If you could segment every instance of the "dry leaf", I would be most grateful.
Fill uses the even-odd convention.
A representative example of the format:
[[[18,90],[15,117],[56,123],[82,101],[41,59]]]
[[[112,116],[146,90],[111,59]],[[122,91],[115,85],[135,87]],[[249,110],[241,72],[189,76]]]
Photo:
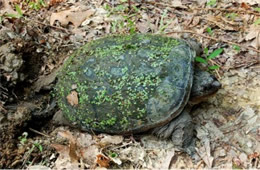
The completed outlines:
[[[54,147],[59,154],[59,155],[56,161],[55,160],[54,169],[73,169],[77,170],[80,169],[78,165],[80,165],[76,162],[71,162],[71,158],[69,154],[70,150],[68,146],[57,144],[51,144],[51,147]]]
[[[9,14],[19,14],[17,12],[13,10],[12,6],[10,5],[11,1],[9,0],[2,0],[4,1],[0,1],[0,15],[2,15],[6,13]]]
[[[241,7],[247,10],[249,10],[251,7],[245,3],[243,1],[241,4]]]
[[[59,134],[57,135],[59,135],[69,140],[70,141],[74,142],[75,144],[75,140],[74,137],[70,131],[61,131],[57,133]]]
[[[147,33],[149,30],[149,24],[146,22],[138,22],[136,25],[137,28],[139,32],[143,33]]]
[[[38,92],[43,88],[48,88],[48,85],[49,87],[51,83],[56,79],[57,73],[60,70],[58,69],[56,70],[54,70],[50,73],[52,74],[47,75],[39,76],[39,78],[33,85],[33,89],[36,91],[34,92]]]
[[[172,0],[171,6],[172,5],[173,7],[186,9],[188,8],[182,4],[181,0]]]
[[[236,31],[239,29],[236,27],[229,26],[227,23],[222,23],[222,21],[223,21],[221,17],[217,16],[208,15],[206,19],[207,20],[214,23],[216,26],[224,30],[231,31]]]
[[[76,28],[80,26],[82,22],[88,18],[95,13],[94,12],[92,9],[91,9],[84,11],[80,11],[76,9],[70,9],[68,10],[63,11],[56,13],[52,13],[51,17],[50,18],[50,24],[53,25],[54,25],[55,21],[59,21],[63,27],[67,25],[71,22]]]
[[[78,95],[76,91],[72,91],[66,98],[68,102],[71,106],[77,106],[78,104]]]
[[[62,131],[64,132],[58,132],[58,136],[59,135],[69,140],[70,145],[69,146],[69,156],[72,163],[74,163],[78,162],[79,158],[76,151],[77,149],[76,141],[74,136],[73,136],[71,132],[67,131]]]
[[[200,157],[201,157],[207,166],[208,168],[212,168],[214,157],[211,156],[211,152],[210,143],[209,139],[205,138],[204,138],[202,142],[202,146],[198,149],[199,148],[195,148]]]
[[[101,167],[105,167],[105,168],[109,167],[110,159],[104,155],[103,154],[99,154],[98,156],[97,154],[97,161],[96,159],[97,164]]]
[[[108,135],[106,135],[101,139],[100,144],[104,146],[111,144],[115,144],[115,145],[119,144],[123,142],[123,136],[119,136],[115,135],[114,136]]]
[[[246,3],[250,5],[254,5],[259,4],[259,0],[238,0],[238,3]]]
[[[85,162],[89,165],[91,166],[96,164],[95,163],[98,153],[99,154],[100,154],[99,149],[96,145],[91,145],[91,146],[83,148],[80,151],[81,157],[83,158],[84,162]]]
[[[248,30],[248,34],[246,35],[245,40],[248,40],[246,41],[251,40],[254,39],[257,35],[259,31],[260,33],[260,27],[256,25],[252,24]]]
[[[169,149],[171,150],[168,150],[166,155],[162,161],[160,163],[161,165],[157,168],[164,169],[169,169],[170,167],[171,162],[173,157],[175,154],[175,150],[173,149]]]
[[[64,2],[64,0],[50,0],[48,4],[50,5],[48,6],[53,6],[59,3]]]

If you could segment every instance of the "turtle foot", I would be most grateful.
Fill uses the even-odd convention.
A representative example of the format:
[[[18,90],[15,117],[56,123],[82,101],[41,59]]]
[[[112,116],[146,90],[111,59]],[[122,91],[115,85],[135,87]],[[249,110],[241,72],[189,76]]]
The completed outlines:
[[[182,148],[185,150],[188,148],[192,147],[193,144],[191,143],[194,143],[193,136],[194,138],[194,125],[193,125],[191,116],[189,114],[189,109],[184,109],[184,111],[177,117],[167,124],[161,127],[156,128],[153,130],[153,134],[158,137],[161,138],[166,139],[170,138],[173,142],[175,146]]]

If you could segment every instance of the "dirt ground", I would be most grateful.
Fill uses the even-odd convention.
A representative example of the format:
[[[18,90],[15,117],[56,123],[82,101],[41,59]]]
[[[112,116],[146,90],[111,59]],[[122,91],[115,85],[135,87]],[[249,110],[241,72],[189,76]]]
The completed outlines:
[[[0,168],[44,169],[125,168],[133,169],[174,168],[224,168],[231,169],[236,168],[247,169],[251,168],[260,169],[260,59],[259,55],[260,37],[260,5],[258,0],[223,0],[219,1],[209,0],[196,0],[148,1],[106,0],[89,1],[77,0],[51,0],[47,1],[19,0],[0,0],[0,134]],[[208,62],[200,63],[205,69],[220,67],[210,70],[222,84],[222,88],[216,94],[197,106],[192,111],[192,116],[195,124],[196,138],[196,153],[191,157],[183,151],[172,144],[170,140],[161,140],[151,135],[147,134],[128,136],[88,133],[66,126],[57,124],[55,114],[60,111],[53,96],[53,88],[57,80],[56,76],[64,61],[72,54],[75,49],[92,40],[112,34],[128,34],[131,33],[149,33],[181,38],[194,38],[201,43],[203,48],[207,48],[202,56]],[[216,57],[207,60],[207,56],[220,47],[224,51]]]

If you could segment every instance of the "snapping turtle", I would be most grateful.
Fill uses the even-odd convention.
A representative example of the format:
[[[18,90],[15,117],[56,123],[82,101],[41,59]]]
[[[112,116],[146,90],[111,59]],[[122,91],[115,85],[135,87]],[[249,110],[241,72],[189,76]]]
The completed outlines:
[[[80,48],[65,64],[60,74],[56,89],[58,104],[67,120],[83,130],[119,134],[139,133],[151,129],[158,136],[165,138],[171,137],[175,143],[184,142],[184,145],[188,145],[192,136],[193,131],[193,127],[189,113],[190,108],[188,102],[193,103],[197,103],[202,98],[216,92],[220,87],[220,83],[211,75],[194,67],[194,59],[196,52],[191,44],[184,40],[165,37],[159,35],[139,34],[132,35],[123,35],[107,37],[93,41]],[[178,134],[180,130],[184,133]]]

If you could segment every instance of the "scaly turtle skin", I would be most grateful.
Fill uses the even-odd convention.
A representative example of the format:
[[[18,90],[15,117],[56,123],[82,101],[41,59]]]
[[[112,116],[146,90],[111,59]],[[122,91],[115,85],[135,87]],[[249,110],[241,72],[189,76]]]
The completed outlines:
[[[193,69],[193,61],[196,53],[186,41],[157,35],[141,34],[136,34],[132,35],[123,35],[108,37],[93,41],[80,48],[65,64],[59,76],[59,80],[56,87],[58,104],[64,115],[70,122],[84,130],[118,134],[136,133],[145,131],[152,128],[165,126],[181,113],[188,102],[191,91],[194,76]],[[76,105],[71,105],[67,98],[72,92],[76,92],[79,103]],[[161,136],[159,129],[156,135]],[[198,80],[197,85],[202,81]],[[218,88],[213,89],[214,93]]]

